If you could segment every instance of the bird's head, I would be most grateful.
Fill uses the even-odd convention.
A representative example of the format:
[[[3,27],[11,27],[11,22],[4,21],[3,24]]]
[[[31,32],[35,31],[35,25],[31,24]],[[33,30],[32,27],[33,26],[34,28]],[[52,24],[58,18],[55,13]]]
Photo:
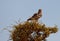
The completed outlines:
[[[38,12],[38,16],[41,17],[42,17],[42,9],[39,9]]]
[[[42,13],[42,9],[39,9],[38,12],[38,14]]]

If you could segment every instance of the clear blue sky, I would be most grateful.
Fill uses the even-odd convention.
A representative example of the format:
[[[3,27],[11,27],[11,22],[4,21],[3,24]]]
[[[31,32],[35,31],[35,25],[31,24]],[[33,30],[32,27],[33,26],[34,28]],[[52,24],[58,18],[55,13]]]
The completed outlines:
[[[2,29],[12,24],[15,24],[15,21],[18,21],[20,17],[21,20],[19,21],[25,21],[30,17],[36,12],[39,11],[37,10],[41,8],[43,11],[43,17],[39,20],[41,21],[48,26],[54,26],[54,24],[58,25],[58,27],[59,31],[55,34],[51,34],[50,37],[49,36],[47,40],[50,41],[60,41],[59,37],[60,39],[60,0],[0,0],[0,41],[7,41],[9,38],[9,32],[7,31],[1,31]]]

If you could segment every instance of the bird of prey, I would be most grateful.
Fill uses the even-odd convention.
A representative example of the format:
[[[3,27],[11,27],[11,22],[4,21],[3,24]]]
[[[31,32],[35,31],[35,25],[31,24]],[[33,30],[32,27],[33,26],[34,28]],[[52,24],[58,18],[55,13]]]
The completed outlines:
[[[27,21],[31,20],[34,21],[32,20],[37,21],[38,21],[38,19],[42,17],[42,11],[43,10],[39,9],[37,14],[36,12],[31,18],[27,19]]]

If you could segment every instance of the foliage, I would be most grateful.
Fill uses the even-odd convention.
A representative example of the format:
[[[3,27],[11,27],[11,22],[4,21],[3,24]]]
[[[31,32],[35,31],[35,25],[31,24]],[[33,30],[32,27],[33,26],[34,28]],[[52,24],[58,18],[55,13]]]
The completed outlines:
[[[55,33],[58,31],[58,30],[56,26],[52,27],[47,27],[45,26],[47,25],[36,22],[31,22],[27,21],[23,23],[19,23],[18,25],[14,25],[13,28],[15,29],[12,30],[11,37],[13,41],[46,41],[46,38],[49,37],[50,34]]]

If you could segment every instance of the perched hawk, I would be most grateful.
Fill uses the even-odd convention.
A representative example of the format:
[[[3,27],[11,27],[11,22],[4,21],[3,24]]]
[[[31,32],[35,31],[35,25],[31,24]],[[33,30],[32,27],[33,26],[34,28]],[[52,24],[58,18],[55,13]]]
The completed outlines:
[[[38,21],[38,19],[42,17],[42,11],[43,10],[39,9],[37,14],[36,12],[31,18],[27,19],[27,21],[31,20]]]

